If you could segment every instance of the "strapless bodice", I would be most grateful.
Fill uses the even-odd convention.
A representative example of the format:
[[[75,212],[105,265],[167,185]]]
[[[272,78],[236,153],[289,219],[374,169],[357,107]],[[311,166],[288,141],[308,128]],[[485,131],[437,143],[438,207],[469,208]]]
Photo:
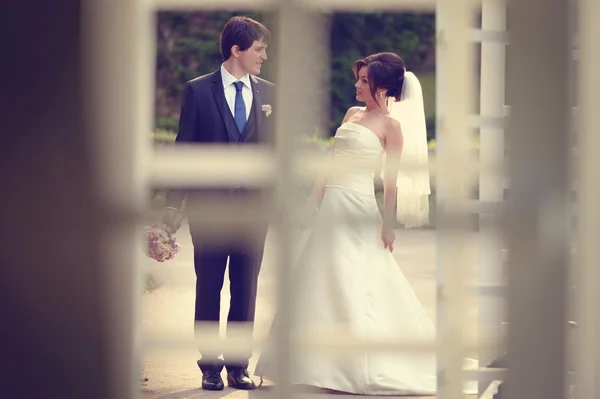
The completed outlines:
[[[333,158],[334,169],[330,174],[327,183],[327,187],[335,187],[353,190],[366,194],[374,194],[373,182],[374,172],[380,169],[384,149],[378,137],[370,129],[355,123],[344,123],[338,128],[334,137]]]

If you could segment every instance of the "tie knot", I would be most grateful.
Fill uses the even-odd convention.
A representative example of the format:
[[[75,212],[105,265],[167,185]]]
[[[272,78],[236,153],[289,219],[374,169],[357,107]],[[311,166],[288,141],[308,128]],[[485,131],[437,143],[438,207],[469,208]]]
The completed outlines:
[[[243,82],[239,81],[235,82],[234,81],[235,88],[236,86],[236,91],[238,92],[242,91],[243,86]]]

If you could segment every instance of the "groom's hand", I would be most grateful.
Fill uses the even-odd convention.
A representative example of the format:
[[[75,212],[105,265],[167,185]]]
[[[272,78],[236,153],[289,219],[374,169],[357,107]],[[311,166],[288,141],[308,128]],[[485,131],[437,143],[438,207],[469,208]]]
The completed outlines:
[[[163,219],[163,223],[165,224],[167,232],[172,234],[176,233],[181,226],[181,221],[179,217],[178,213],[175,209],[171,208],[166,208],[164,212]]]

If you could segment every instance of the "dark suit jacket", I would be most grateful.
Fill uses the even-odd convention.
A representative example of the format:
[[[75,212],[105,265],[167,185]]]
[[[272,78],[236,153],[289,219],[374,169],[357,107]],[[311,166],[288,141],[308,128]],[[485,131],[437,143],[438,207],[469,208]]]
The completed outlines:
[[[251,110],[243,132],[239,131],[225,97],[220,69],[215,72],[197,78],[187,82],[184,89],[178,133],[176,139],[176,144],[186,143],[243,145],[249,143],[272,143],[273,133],[273,116],[268,117],[262,110],[263,105],[273,105],[275,84],[254,76],[250,77],[253,94]],[[226,195],[235,191],[239,192],[240,187],[228,189],[182,187],[168,190],[166,197],[166,206],[180,209],[183,199],[189,194],[204,195],[217,194]]]

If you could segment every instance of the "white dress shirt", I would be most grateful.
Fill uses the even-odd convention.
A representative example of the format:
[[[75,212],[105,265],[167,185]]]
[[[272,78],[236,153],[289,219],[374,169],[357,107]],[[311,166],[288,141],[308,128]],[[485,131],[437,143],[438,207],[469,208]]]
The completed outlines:
[[[221,65],[221,72],[225,96],[227,102],[233,116],[234,115],[236,91],[234,84],[238,79],[237,79],[227,71],[223,65]],[[253,96],[249,74],[245,74],[239,81],[243,82],[242,93],[246,110],[246,119],[247,121],[251,110]]]

